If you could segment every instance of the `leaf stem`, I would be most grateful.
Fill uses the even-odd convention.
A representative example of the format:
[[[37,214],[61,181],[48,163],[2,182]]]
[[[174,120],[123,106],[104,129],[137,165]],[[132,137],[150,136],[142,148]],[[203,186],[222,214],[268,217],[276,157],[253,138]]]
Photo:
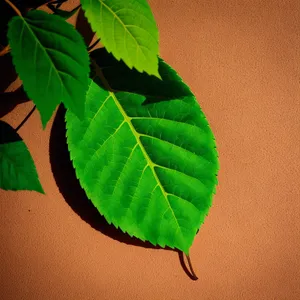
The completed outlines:
[[[11,6],[11,7],[16,13],[18,15],[21,17],[22,17],[22,15],[19,9],[9,0],[5,0],[6,3]]]
[[[10,47],[8,44],[7,46],[3,48],[0,52],[0,56],[4,56],[6,54],[10,52]]]
[[[15,130],[17,132],[26,122],[33,113],[35,111],[36,107],[36,105],[34,105],[34,107],[32,109],[23,120]]]
[[[115,92],[114,91],[110,86],[108,82],[104,76],[103,72],[102,71],[99,67],[95,60],[91,59],[91,62],[95,69],[96,76],[97,76],[101,79],[102,83],[107,90],[111,92]]]
[[[188,255],[186,255],[187,260],[191,271],[191,273],[196,281],[197,279],[198,281],[198,278],[194,271],[190,258],[190,256]]]

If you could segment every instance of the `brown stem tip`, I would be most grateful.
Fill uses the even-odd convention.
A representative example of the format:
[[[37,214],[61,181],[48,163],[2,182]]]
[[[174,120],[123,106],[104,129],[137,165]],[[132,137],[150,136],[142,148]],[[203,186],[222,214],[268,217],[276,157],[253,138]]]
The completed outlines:
[[[198,278],[195,272],[194,271],[190,258],[190,256],[186,255],[186,256],[190,270],[194,280],[198,280]]]
[[[0,52],[0,56],[4,56],[6,54],[10,52],[10,47],[8,44],[7,46],[3,48]]]

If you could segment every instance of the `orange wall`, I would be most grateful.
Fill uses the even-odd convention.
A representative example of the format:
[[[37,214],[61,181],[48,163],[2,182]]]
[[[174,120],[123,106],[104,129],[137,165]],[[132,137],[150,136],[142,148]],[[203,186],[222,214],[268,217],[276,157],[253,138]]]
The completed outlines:
[[[195,93],[214,131],[217,141],[221,165],[218,189],[211,212],[191,248],[191,258],[200,280],[191,281],[181,267],[177,252],[147,248],[125,244],[131,240],[102,225],[104,234],[93,228],[76,214],[67,202],[71,202],[75,210],[76,201],[82,201],[79,187],[74,184],[62,188],[66,201],[62,195],[52,173],[50,159],[59,158],[59,144],[49,158],[49,140],[52,121],[43,132],[37,111],[20,131],[34,158],[46,195],[42,196],[33,192],[0,192],[0,299],[8,300],[31,299],[101,300],[136,299],[180,300],[185,299],[209,300],[260,299],[293,300],[300,299],[300,187],[299,172],[300,150],[300,2],[296,0],[248,1],[188,0],[151,0],[151,4],[160,29],[160,47],[162,57],[175,68]],[[14,126],[18,124],[32,107],[32,103],[23,103],[4,118]],[[56,119],[55,138],[63,145],[63,132],[58,130],[61,117]],[[62,164],[56,168],[55,177],[63,176],[69,165]],[[100,227],[90,211],[81,217],[93,219]]]

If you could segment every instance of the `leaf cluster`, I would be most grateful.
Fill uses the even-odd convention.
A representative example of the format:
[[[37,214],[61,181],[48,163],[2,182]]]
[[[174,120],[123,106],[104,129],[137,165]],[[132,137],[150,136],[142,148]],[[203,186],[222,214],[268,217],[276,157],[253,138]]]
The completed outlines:
[[[1,54],[10,55],[17,73],[22,81],[24,90],[39,112],[43,129],[47,125],[58,105],[62,103],[66,109],[67,142],[76,175],[87,196],[106,220],[130,235],[157,245],[180,249],[188,254],[193,241],[210,208],[217,181],[219,165],[213,133],[193,93],[172,68],[159,57],[159,38],[158,29],[149,5],[146,0],[81,0],[80,5],[69,11],[61,9],[64,1],[29,0],[5,0],[6,9],[12,10],[16,15],[7,20],[7,43]],[[15,129],[0,120],[0,188],[7,190],[33,190],[44,193],[32,158],[24,142]],[[82,36],[67,20],[77,12],[82,9],[101,47],[95,50],[94,46],[86,45]],[[37,9],[43,4],[48,6],[50,13]]]

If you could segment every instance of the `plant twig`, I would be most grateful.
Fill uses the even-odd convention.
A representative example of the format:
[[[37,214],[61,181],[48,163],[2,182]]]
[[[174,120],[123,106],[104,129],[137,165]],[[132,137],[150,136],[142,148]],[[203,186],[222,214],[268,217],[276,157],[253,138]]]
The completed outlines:
[[[99,67],[94,59],[91,59],[91,63],[92,65],[95,69],[96,76],[100,78],[102,83],[105,88],[106,89],[111,92],[115,92],[110,86],[103,73],[100,67]]]
[[[4,56],[6,54],[10,52],[10,47],[8,44],[7,46],[3,48],[0,52],[0,56]]]
[[[22,15],[19,9],[9,0],[4,0],[7,4],[11,6],[11,7],[16,13],[18,15],[21,17],[22,17]]]
[[[194,271],[194,269],[193,269],[191,261],[189,255],[186,255],[187,260],[191,271],[191,273],[193,276],[196,281],[198,278]]]
[[[23,120],[15,130],[17,132],[26,122],[33,113],[35,111],[36,107],[36,105],[34,105],[34,107],[32,109]]]

